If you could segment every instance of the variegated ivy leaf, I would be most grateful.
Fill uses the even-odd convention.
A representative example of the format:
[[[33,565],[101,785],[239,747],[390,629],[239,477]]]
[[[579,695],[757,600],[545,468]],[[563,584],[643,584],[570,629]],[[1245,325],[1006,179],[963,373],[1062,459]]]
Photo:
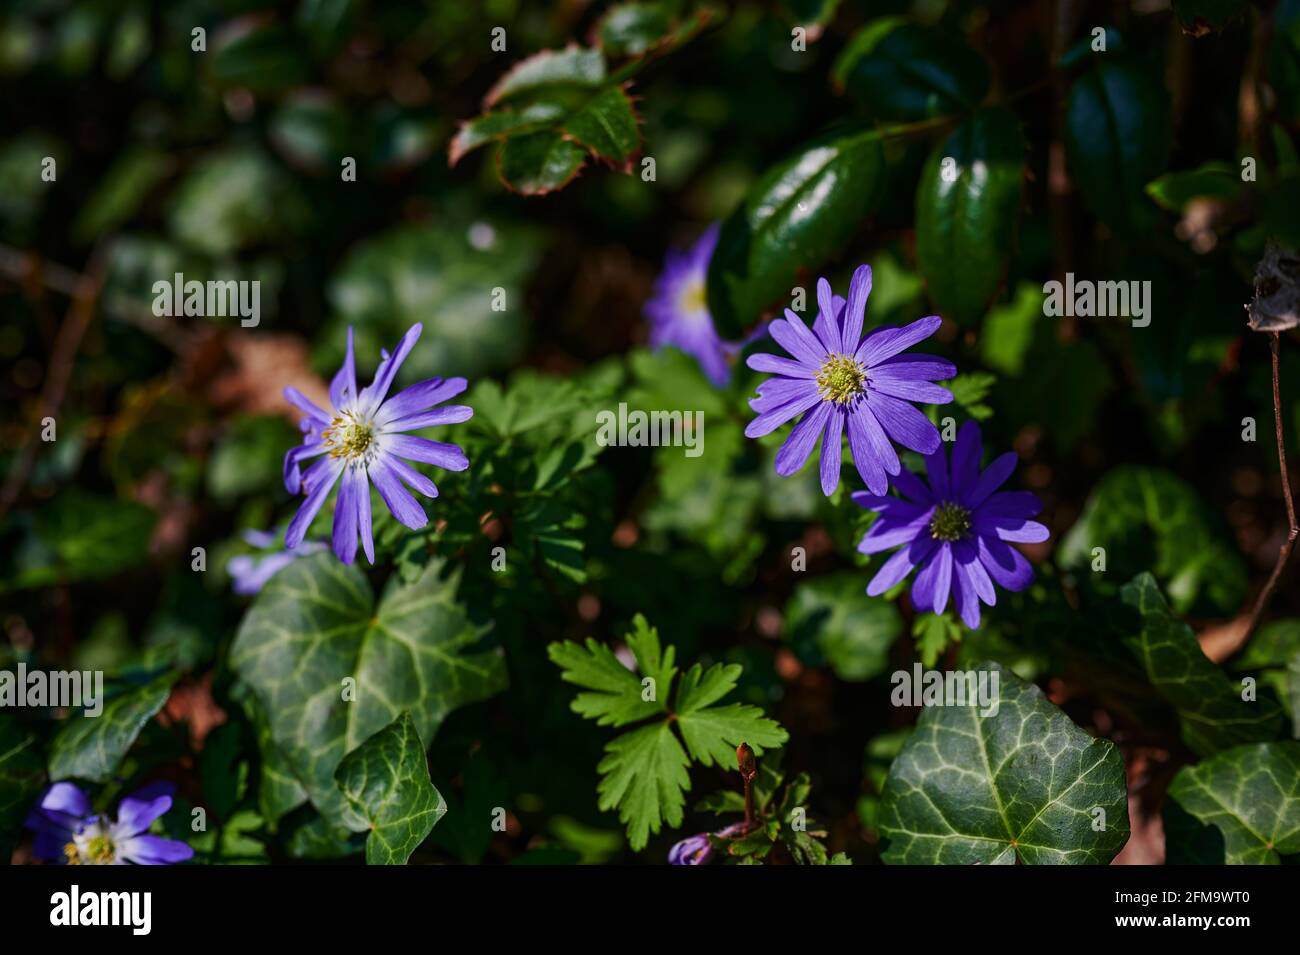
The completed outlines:
[[[12,842],[41,790],[45,777],[44,765],[38,753],[36,736],[11,716],[0,714],[0,859],[7,859]]]
[[[1112,742],[1091,737],[1044,697],[1041,691],[995,663],[984,663],[977,672],[997,674],[996,712],[970,705],[932,706],[923,710],[915,730],[892,765],[882,796],[881,828],[884,861],[897,864],[1106,864],[1119,852],[1130,836],[1123,760]]]
[[[269,722],[272,738],[285,762],[321,813],[334,822],[343,821],[344,805],[333,775],[344,755],[408,710],[422,739],[431,739],[447,713],[504,690],[508,679],[501,650],[479,647],[486,630],[475,625],[454,598],[456,579],[440,580],[436,561],[409,585],[394,578],[377,603],[363,573],[326,553],[300,559],[275,576],[255,600],[243,622],[231,650],[231,664],[254,691]]]
[[[125,690],[103,704],[103,712],[96,716],[71,715],[65,722],[51,745],[49,760],[49,777],[53,781],[75,778],[96,782],[107,782],[146,724],[163,706],[177,677],[176,673],[166,673],[142,686]]]
[[[1282,856],[1300,856],[1300,743],[1287,741],[1241,746],[1218,754],[1198,764],[1181,769],[1168,790],[1164,812],[1167,862],[1177,864],[1280,864]]]
[[[342,760],[335,773],[335,779],[347,802],[349,827],[357,831],[367,831],[366,860],[368,864],[404,864],[448,809],[444,799],[430,781],[424,745],[409,713],[403,712],[397,719],[370,737]]]

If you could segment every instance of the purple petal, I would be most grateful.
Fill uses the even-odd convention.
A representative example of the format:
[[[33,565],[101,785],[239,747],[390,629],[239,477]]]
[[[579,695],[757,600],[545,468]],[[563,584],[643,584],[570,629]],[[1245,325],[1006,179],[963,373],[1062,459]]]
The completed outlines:
[[[996,605],[996,593],[992,581],[980,560],[976,537],[955,542],[953,546],[954,560],[958,566],[964,568],[976,595],[985,603],[991,606]]]
[[[791,359],[765,353],[756,353],[749,356],[746,362],[747,366],[756,371],[784,375],[788,377],[810,379],[816,378],[818,367],[805,365]]]
[[[449,405],[395,420],[388,424],[385,429],[390,432],[412,431],[428,427],[460,423],[473,417],[473,408],[463,405]]]
[[[428,524],[428,518],[424,511],[409,492],[402,484],[396,473],[390,466],[390,459],[382,454],[374,460],[370,466],[370,477],[384,502],[395,518],[405,526],[413,530],[419,530]]]
[[[389,455],[386,459],[387,465],[408,485],[428,497],[435,499],[438,495],[438,490],[435,483],[425,475],[415,469],[399,458]]]
[[[348,328],[346,353],[344,363],[331,382],[329,391],[331,403],[336,410],[344,408],[357,394],[353,328]]]
[[[960,497],[974,487],[977,481],[982,450],[979,425],[974,421],[968,421],[959,429],[952,453],[951,466],[951,490],[955,497]]]
[[[1021,553],[995,537],[979,534],[976,539],[981,563],[988,572],[993,581],[1008,591],[1017,592],[1024,590],[1033,581],[1034,575],[1032,567]]]
[[[64,818],[80,820],[90,814],[90,801],[86,794],[71,782],[57,782],[48,788],[38,804],[38,809],[50,814],[55,819]]]
[[[820,480],[824,495],[830,497],[835,491],[840,481],[842,442],[845,412],[837,407],[832,407],[825,424],[820,462]]]
[[[284,397],[293,405],[313,419],[323,425],[328,426],[331,420],[328,414],[297,389],[291,386],[286,386],[283,390]]]
[[[292,448],[286,453],[283,465],[283,481],[287,491],[291,494],[297,494],[301,488],[302,480],[300,466],[303,461],[321,454],[325,452],[325,446],[321,441],[313,437],[302,444]]]
[[[1020,543],[1035,543],[1046,541],[1050,536],[1050,530],[1044,525],[1032,520],[1019,521],[1009,518],[1001,518],[992,526],[977,520],[974,524],[975,529],[982,534],[992,531],[999,538],[1004,541]]]
[[[855,357],[869,368],[896,355],[933,334],[943,322],[939,316],[930,316],[918,320],[900,328],[896,327],[887,327],[875,330],[858,347]]]
[[[948,360],[934,356],[916,353],[897,355],[874,365],[872,369],[875,376],[888,375],[892,377],[903,377],[933,381],[949,379],[955,377],[957,373],[956,366]]]
[[[419,462],[432,464],[453,471],[462,471],[468,468],[469,462],[462,449],[454,444],[433,441],[409,435],[385,435],[384,440],[385,450],[400,457]]]
[[[175,787],[172,783],[162,782],[144,788],[122,799],[118,807],[114,832],[116,838],[128,837],[147,831],[151,824],[171,808]]]
[[[416,323],[404,335],[393,354],[387,356],[380,362],[373,383],[360,392],[358,404],[363,412],[375,412],[383,402],[399,369],[414,346],[422,331],[422,324]]]
[[[839,353],[844,352],[838,321],[838,305],[829,283],[825,278],[819,278],[816,288],[819,312],[814,324],[814,331],[828,352]]]
[[[294,548],[302,541],[313,520],[321,508],[343,469],[342,461],[332,458],[324,458],[308,472],[308,484],[315,475],[314,486],[286,529],[285,542],[287,547]]]
[[[800,362],[814,366],[820,365],[826,357],[826,351],[813,333],[806,328],[793,311],[786,309],[787,319],[777,319],[770,323],[769,330],[773,339],[783,348]]]
[[[850,414],[848,424],[850,451],[855,465],[861,478],[874,495],[884,495],[888,489],[888,475],[897,471],[900,467],[897,455],[871,411],[864,403],[859,403]]]
[[[843,322],[841,337],[845,351],[856,350],[861,334],[867,301],[872,289],[872,271],[869,265],[861,265],[855,271],[852,277]]]
[[[803,467],[821,435],[827,417],[831,412],[831,402],[822,402],[819,406],[809,413],[796,425],[776,456],[775,465],[776,472],[782,476],[790,476]]]
[[[382,404],[375,417],[375,423],[386,429],[389,423],[421,413],[465,391],[468,382],[462,377],[455,377],[447,379],[434,378],[413,384]]]
[[[926,533],[932,516],[932,509],[921,512],[910,520],[902,522],[881,518],[874,523],[859,543],[857,550],[864,554],[878,553],[909,542]]]
[[[333,525],[333,548],[336,555],[343,564],[350,564],[354,562],[358,544],[358,499],[361,494],[368,493],[366,471],[360,464],[354,464],[344,469],[335,506]]]
[[[374,562],[373,524],[372,517],[369,480],[368,475],[363,480],[364,485],[357,497],[356,512],[362,547],[369,563],[373,566]]]
[[[916,538],[911,544],[898,550],[889,558],[870,582],[866,591],[869,596],[879,596],[903,580],[917,564],[926,560],[936,548],[937,542],[932,538],[926,536]]]
[[[951,547],[947,541],[939,543],[931,557],[918,574],[912,589],[912,601],[915,608],[919,611],[929,610],[937,614],[943,612],[948,600],[952,571]]]
[[[751,438],[761,437],[771,432],[805,411],[820,403],[825,404],[818,391],[814,388],[805,392],[802,397],[794,399],[761,414],[746,426],[745,435]]]
[[[900,399],[931,404],[945,404],[953,401],[953,395],[948,390],[930,382],[900,377],[883,377],[876,374],[873,369],[869,378],[869,387],[876,392]]]
[[[905,469],[900,469],[899,473],[893,476],[894,487],[902,494],[916,503],[928,506],[938,502],[937,495],[919,478],[911,472]]]
[[[1016,491],[1014,492],[1000,492],[992,495],[983,501],[974,511],[974,518],[995,521],[1006,519],[1017,521],[1036,516],[1041,510],[1041,502],[1032,492]]]
[[[749,401],[750,406],[758,415],[774,410],[793,401],[812,396],[820,398],[817,385],[812,380],[775,377],[763,380],[757,387],[757,396]]]
[[[187,861],[193,857],[193,849],[183,842],[150,835],[137,835],[124,841],[116,842],[118,857],[140,865],[164,865]]]
[[[953,569],[953,597],[955,606],[962,621],[972,630],[978,629],[981,621],[980,603],[966,566],[956,562]]]
[[[1015,452],[1006,452],[994,460],[983,472],[972,486],[968,486],[968,493],[964,502],[967,507],[976,508],[998,488],[1003,484],[1014,470],[1018,462],[1018,457]]]
[[[937,428],[916,408],[904,401],[876,392],[870,392],[868,405],[887,434],[896,441],[909,449],[928,455],[941,447],[942,442]]]

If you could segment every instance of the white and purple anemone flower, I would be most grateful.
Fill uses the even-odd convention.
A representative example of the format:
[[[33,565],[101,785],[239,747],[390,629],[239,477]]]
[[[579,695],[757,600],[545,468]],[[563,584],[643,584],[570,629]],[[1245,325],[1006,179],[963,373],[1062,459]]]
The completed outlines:
[[[1035,543],[1048,539],[1048,527],[1032,519],[1042,508],[1037,496],[1029,492],[997,492],[1013,471],[1018,459],[1014,452],[1003,453],[981,472],[982,449],[979,426],[972,420],[961,427],[954,445],[950,468],[944,448],[927,457],[928,484],[904,469],[893,480],[903,498],[854,493],[853,502],[881,514],[859,543],[859,552],[872,555],[899,546],[871,581],[866,592],[875,597],[904,580],[913,568],[920,567],[911,590],[912,603],[918,611],[944,612],[950,592],[960,617],[972,630],[980,626],[981,602],[992,607],[996,602],[994,583],[1011,592],[1023,591],[1035,576],[1027,559],[1010,543]]]
[[[192,858],[193,850],[186,843],[147,834],[151,824],[171,808],[174,785],[164,782],[152,784],[121,800],[114,820],[92,813],[88,796],[72,783],[58,782],[49,787],[27,818],[26,826],[34,832],[33,856],[45,862],[96,865],[161,865],[178,863]]]
[[[864,264],[854,272],[847,300],[833,294],[825,278],[817,281],[818,315],[810,332],[798,315],[789,309],[769,326],[771,337],[794,358],[761,353],[749,357],[749,368],[776,375],[758,385],[758,396],[749,402],[758,416],[745,428],[747,437],[761,437],[807,411],[776,455],[775,470],[786,477],[801,469],[821,439],[820,477],[823,494],[831,496],[839,485],[843,436],[846,431],[852,460],[870,492],[882,496],[888,489],[888,478],[901,472],[901,464],[891,441],[923,454],[933,453],[941,444],[937,427],[909,402],[950,403],[952,394],[932,382],[953,377],[957,370],[951,362],[934,356],[901,353],[931,335],[942,322],[938,316],[925,317],[902,327],[884,326],[862,336],[866,303],[872,287],[872,269]]]
[[[243,595],[256,595],[276,573],[297,559],[326,549],[325,544],[314,541],[304,541],[292,550],[276,547],[281,537],[275,530],[261,531],[249,529],[243,532],[242,536],[245,542],[263,552],[259,554],[244,554],[233,557],[227,562],[226,569],[231,579],[233,592]]]
[[[404,433],[428,427],[462,422],[472,417],[472,408],[462,405],[433,407],[465,391],[465,378],[435,378],[417,383],[385,401],[395,376],[422,332],[418,323],[405,334],[392,354],[384,351],[372,385],[357,391],[352,329],[348,331],[346,359],[328,389],[332,411],[326,412],[292,386],[285,389],[286,398],[308,416],[301,420],[304,442],[287,452],[284,463],[284,482],[290,493],[306,492],[306,498],[285,531],[285,546],[296,549],[336,482],[340,485],[333,517],[333,551],[344,564],[354,562],[359,537],[369,562],[374,563],[370,486],[372,482],[392,515],[406,527],[417,530],[427,525],[429,519],[406,485],[432,499],[439,494],[434,482],[407,462],[419,462],[454,471],[466,470],[469,463],[461,447]],[[303,460],[323,456],[303,472],[299,470]]]
[[[685,251],[668,253],[663,270],[656,281],[652,295],[643,309],[651,324],[649,342],[654,349],[673,346],[695,358],[714,386],[726,386],[731,374],[728,356],[738,350],[739,346],[725,342],[717,335],[707,303],[706,284],[709,263],[718,240],[719,226],[715,224],[705,231],[693,246]]]

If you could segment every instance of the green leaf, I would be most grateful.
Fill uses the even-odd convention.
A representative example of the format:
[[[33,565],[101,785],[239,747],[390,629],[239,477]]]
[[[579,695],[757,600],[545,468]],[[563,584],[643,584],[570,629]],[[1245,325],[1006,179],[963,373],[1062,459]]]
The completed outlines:
[[[1128,233],[1150,221],[1150,210],[1144,203],[1143,187],[1164,171],[1171,133],[1169,97],[1163,86],[1131,63],[1111,61],[1102,53],[1093,68],[1079,77],[1070,90],[1066,107],[1066,142],[1072,175],[1092,213],[1114,229]]]
[[[397,719],[371,736],[342,760],[334,775],[350,809],[350,827],[357,831],[368,831],[366,842],[366,864],[402,865],[425,839],[447,809],[445,801],[430,780],[424,745],[409,712],[403,712]]]
[[[512,137],[503,144],[498,154],[497,167],[502,180],[510,189],[525,195],[542,195],[563,188],[576,177],[586,160],[586,154],[580,146],[553,130],[549,130]]]
[[[171,202],[169,224],[175,236],[195,250],[214,256],[228,255],[255,244],[283,239],[295,233],[307,219],[308,209],[293,179],[261,152],[247,147],[234,147],[224,151],[207,153],[178,186]],[[267,196],[275,196],[275,202],[267,202]]]
[[[893,764],[883,794],[881,825],[884,862],[899,864],[1106,864],[1120,851],[1130,835],[1123,759],[1109,740],[1093,739],[1043,696],[1042,691],[994,663],[984,663],[978,670],[999,676],[997,714],[984,717],[976,706],[926,706],[914,731]]]
[[[795,653],[807,665],[818,665],[825,660],[840,679],[860,683],[888,670],[890,649],[902,631],[902,622],[895,606],[887,601],[866,597],[864,579],[861,574],[849,572],[818,578],[799,584],[784,608],[785,638],[791,643]]]
[[[832,75],[837,87],[846,90],[875,116],[885,119],[910,120],[966,111],[979,105],[989,87],[989,70],[982,58],[957,38],[939,30],[910,23],[899,18],[890,17],[874,20],[852,38],[833,65]]]
[[[449,164],[455,166],[467,153],[490,143],[503,140],[509,135],[534,128],[549,125],[565,116],[565,109],[558,103],[544,101],[530,104],[520,110],[504,109],[487,113],[462,123],[449,147]]]
[[[8,860],[15,839],[41,791],[45,780],[45,766],[38,752],[36,736],[10,715],[0,715],[0,860]]]
[[[164,705],[177,678],[177,673],[166,673],[139,687],[127,690],[103,703],[103,711],[97,716],[77,714],[68,717],[53,740],[50,749],[48,769],[50,780],[57,781],[74,778],[99,783],[108,781],[146,724]]]
[[[1018,119],[1004,108],[977,111],[932,152],[920,179],[916,199],[916,246],[919,271],[925,279],[931,299],[945,316],[966,325],[976,321],[1002,282],[1012,247],[1024,173],[1024,142]]]
[[[993,307],[986,316],[979,342],[980,356],[985,364],[1004,375],[1019,376],[1034,338],[1035,323],[1043,317],[1044,295],[1040,286],[1023,281],[1016,288],[1011,302]]]
[[[577,694],[570,708],[587,719],[595,719],[599,725],[622,726],[666,711],[666,698],[659,694],[668,692],[676,672],[674,664],[675,648],[668,647],[666,653],[661,650],[657,630],[650,627],[644,617],[638,613],[633,622],[633,632],[626,638],[640,672],[653,681],[653,698],[644,701],[645,689],[641,680],[619,660],[609,646],[588,638],[585,647],[573,642],[552,643],[548,648],[549,659],[563,670],[562,680],[598,692]]]
[[[1243,185],[1239,173],[1226,163],[1210,162],[1192,170],[1167,173],[1148,183],[1145,188],[1146,192],[1159,205],[1168,211],[1182,212],[1193,199],[1204,198],[1231,201],[1241,194]]]
[[[1109,471],[1093,490],[1076,525],[1064,536],[1058,555],[1061,565],[1093,576],[1099,583],[1107,580],[1126,581],[1142,571],[1150,570],[1164,587],[1176,612],[1185,613],[1200,602],[1222,613],[1235,612],[1246,592],[1246,571],[1235,550],[1219,538],[1193,488],[1172,473],[1154,468],[1126,466]],[[1105,573],[1090,570],[1100,555],[1093,553],[1097,547],[1104,548]]]
[[[595,88],[605,81],[604,61],[600,51],[572,45],[562,50],[544,50],[517,63],[494,85],[485,98],[484,106],[489,108],[500,102],[516,98],[524,94],[534,94],[553,87]]]
[[[1158,694],[1178,711],[1184,739],[1193,750],[1203,755],[1248,742],[1265,741],[1276,737],[1281,725],[1281,713],[1276,703],[1265,697],[1248,701],[1242,699],[1242,688],[1206,657],[1190,627],[1171,615],[1153,575],[1144,572],[1121,589],[1122,600],[1141,614],[1141,630],[1126,640]]]
[[[654,48],[669,34],[672,26],[672,18],[666,6],[660,3],[629,2],[616,4],[608,9],[595,26],[594,35],[605,52],[611,56],[638,56]]]
[[[148,147],[133,147],[118,158],[105,174],[79,212],[72,226],[73,233],[79,242],[88,243],[105,233],[115,230],[134,216],[173,168],[173,162],[164,152]]]
[[[212,80],[221,88],[245,88],[257,93],[273,93],[301,84],[308,78],[309,64],[303,45],[291,30],[273,23],[244,20],[233,31],[229,30],[218,36],[213,51],[203,60],[209,64]]]
[[[602,159],[616,166],[627,167],[632,157],[640,148],[640,135],[632,102],[621,87],[609,87],[590,99],[584,106],[566,119],[562,129],[577,142]]]
[[[457,579],[439,580],[439,563],[431,563],[421,578],[407,585],[393,579],[377,603],[361,571],[324,553],[300,559],[276,575],[257,597],[244,619],[231,650],[231,665],[252,688],[268,718],[273,740],[317,808],[330,820],[340,819],[343,806],[332,775],[344,756],[404,711],[410,711],[421,738],[432,739],[443,719],[455,709],[487,698],[506,688],[507,676],[501,651],[477,647],[488,628],[475,626],[454,598]]]
[[[913,620],[912,635],[916,641],[917,651],[924,665],[931,668],[936,663],[950,645],[960,642],[963,632],[963,624],[948,613],[940,614],[920,614]]]
[[[619,736],[606,745],[606,755],[596,767],[601,776],[598,788],[600,810],[617,810],[626,830],[630,846],[636,851],[644,848],[651,832],[658,833],[662,824],[674,829],[682,823],[685,792],[690,789],[689,758],[667,722],[648,725]]]
[[[1300,742],[1276,742],[1242,746],[1219,754],[1198,764],[1181,769],[1168,789],[1164,813],[1168,864],[1280,864],[1282,856],[1300,855]]]
[[[837,253],[879,203],[887,177],[879,133],[875,129],[857,128],[823,134],[763,174],[750,190],[744,201],[724,223],[708,271],[708,306],[720,337],[737,340],[771,306],[788,293],[798,278],[818,268]]]
[[[698,663],[682,675],[677,691],[676,708],[677,724],[692,758],[708,766],[713,764],[728,769],[735,759],[735,750],[742,743],[748,743],[759,756],[767,748],[778,747],[786,742],[788,735],[775,721],[764,718],[759,707],[745,704],[712,705],[733,690],[743,670],[739,665],[714,665],[706,670]]]

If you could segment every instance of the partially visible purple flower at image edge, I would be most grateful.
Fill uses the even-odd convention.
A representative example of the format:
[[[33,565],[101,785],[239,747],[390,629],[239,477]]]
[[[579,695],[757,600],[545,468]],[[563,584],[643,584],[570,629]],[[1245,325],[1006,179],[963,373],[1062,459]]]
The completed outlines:
[[[775,470],[783,477],[798,472],[821,441],[820,480],[824,495],[831,496],[839,485],[843,437],[847,435],[851,458],[865,484],[873,494],[882,495],[902,466],[891,441],[923,454],[933,453],[941,444],[937,427],[910,402],[941,404],[952,401],[951,393],[932,382],[956,376],[954,364],[940,357],[902,352],[933,334],[943,321],[937,316],[923,318],[902,327],[884,326],[862,335],[866,305],[872,286],[872,269],[864,264],[853,273],[847,300],[834,294],[824,277],[817,282],[818,314],[811,329],[790,309],[767,328],[771,336],[792,358],[763,353],[749,356],[748,367],[774,376],[762,382],[750,404],[758,416],[746,427],[746,437],[759,438],[803,414],[776,455]]]
[[[707,303],[707,274],[710,260],[717,243],[720,227],[716,224],[707,229],[692,247],[684,251],[670,251],[666,257],[664,269],[656,280],[651,297],[643,308],[651,324],[649,343],[657,349],[672,345],[695,358],[710,381],[717,387],[726,386],[731,374],[728,357],[742,346],[724,341],[717,334]]]
[[[163,782],[152,784],[121,800],[114,819],[92,813],[89,797],[74,784],[60,781],[50,786],[26,819],[26,826],[34,833],[33,854],[39,860],[54,863],[104,865],[111,864],[167,865],[189,860],[193,855],[193,849],[183,842],[148,834],[150,826],[171,808],[174,785]]]
[[[688,837],[674,844],[668,852],[668,862],[672,865],[702,865],[711,862],[716,854],[707,832],[701,832]],[[741,822],[726,827],[712,834],[717,838],[724,839],[738,838],[748,831],[745,823]]]
[[[1010,544],[1043,542],[1049,537],[1048,527],[1031,519],[1039,514],[1042,505],[1031,491],[997,491],[1013,472],[1018,460],[1014,452],[1003,453],[981,471],[982,446],[979,426],[971,420],[959,430],[950,461],[942,446],[926,459],[928,483],[904,469],[894,477],[893,486],[903,497],[882,496],[859,491],[851,496],[854,503],[881,514],[859,543],[860,553],[875,554],[897,547],[869,584],[866,592],[873,597],[884,593],[919,568],[910,592],[915,610],[943,613],[950,595],[962,620],[973,630],[980,626],[981,604],[996,605],[996,585],[1013,592],[1023,591],[1033,580],[1033,570],[1027,559]]]
[[[326,549],[324,544],[314,541],[303,541],[294,550],[277,547],[282,537],[275,531],[250,530],[243,531],[242,536],[245,542],[266,553],[234,556],[226,563],[226,570],[232,581],[232,588],[235,593],[248,596],[257,594],[274,575],[297,559]]]
[[[286,398],[307,415],[300,423],[304,442],[287,452],[284,463],[284,482],[291,494],[305,489],[306,498],[286,529],[285,546],[296,549],[336,483],[340,486],[334,512],[332,539],[334,552],[343,563],[353,563],[359,539],[369,562],[374,563],[370,484],[374,485],[388,509],[401,524],[416,531],[427,525],[428,517],[407,486],[432,499],[438,495],[437,485],[409,462],[431,464],[452,471],[464,471],[470,463],[460,447],[403,433],[428,427],[462,422],[472,417],[472,409],[463,405],[433,407],[463,392],[467,386],[465,378],[433,378],[414,384],[385,401],[394,378],[421,334],[422,326],[417,323],[405,334],[392,354],[384,350],[372,384],[358,391],[356,382],[353,331],[349,329],[345,362],[329,385],[330,411],[323,410],[295,388],[285,388]],[[319,457],[305,472],[300,470],[303,461]]]

